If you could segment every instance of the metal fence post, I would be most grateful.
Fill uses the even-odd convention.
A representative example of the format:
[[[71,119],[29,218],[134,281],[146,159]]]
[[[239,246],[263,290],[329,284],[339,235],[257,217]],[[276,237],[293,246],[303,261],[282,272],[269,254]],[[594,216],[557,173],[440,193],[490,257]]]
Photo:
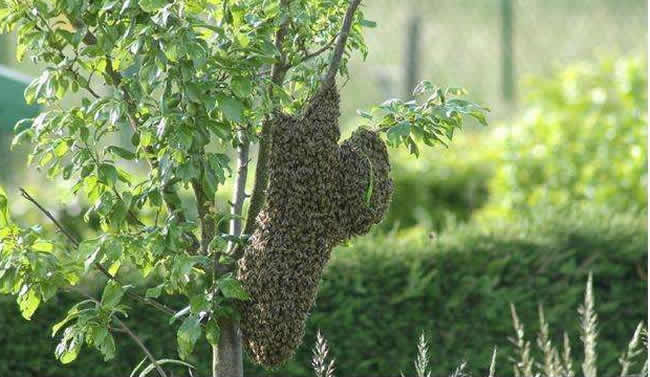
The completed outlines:
[[[508,102],[513,103],[516,101],[513,53],[513,4],[512,0],[501,0],[502,42],[502,90],[503,98]]]
[[[409,20],[408,25],[406,47],[407,45],[406,56],[405,71],[404,94],[405,98],[411,98],[413,90],[417,84],[419,67],[419,50],[420,28],[420,17],[417,15],[412,15]]]

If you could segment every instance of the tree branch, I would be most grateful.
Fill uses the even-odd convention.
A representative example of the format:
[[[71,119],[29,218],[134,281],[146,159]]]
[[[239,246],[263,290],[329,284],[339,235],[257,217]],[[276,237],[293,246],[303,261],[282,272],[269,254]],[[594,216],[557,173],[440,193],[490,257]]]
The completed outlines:
[[[352,0],[346,11],[342,27],[337,40],[332,60],[329,66],[327,74],[324,79],[324,84],[320,90],[324,90],[335,83],[335,79],[345,47],[353,19],[354,14],[361,2],[361,0]]]
[[[113,319],[132,339],[143,351],[146,355],[151,361],[157,370],[161,377],[168,377],[164,371],[158,362],[139,337],[128,328],[120,319],[113,315]]]
[[[42,212],[54,223],[61,233],[62,233],[72,242],[75,247],[79,247],[79,241],[59,223],[53,215],[36,201],[35,199],[22,188],[20,188],[21,195],[27,200],[33,204]]]
[[[272,141],[271,130],[271,122],[268,118],[263,124],[259,145],[258,158],[256,169],[253,191],[251,196],[248,214],[244,227],[244,234],[252,234],[256,224],[256,218],[263,206],[265,199],[265,192],[268,181],[268,165]],[[273,85],[282,85],[288,69],[285,62],[286,56],[282,49],[282,45],[286,36],[289,24],[287,19],[280,26],[276,33],[275,40],[275,46],[280,52],[281,59],[273,65],[271,71],[271,80],[272,84],[269,89],[271,96],[273,92]],[[280,6],[281,12],[288,12],[289,0],[280,0]],[[241,254],[241,247],[237,247],[234,254]]]
[[[306,53],[303,57],[298,64],[304,63],[306,61],[310,59],[320,55],[331,47],[337,39],[338,33],[326,44],[326,45],[319,49],[315,51],[310,53],[306,51]]]
[[[246,198],[245,189],[248,175],[249,153],[249,147],[250,143],[244,132],[246,131],[239,131],[239,135],[240,142],[237,148],[238,164],[232,199],[231,215],[233,216],[230,222],[230,227],[229,231],[232,236],[239,236],[242,232],[242,223],[241,218],[244,202]],[[230,251],[233,247],[233,243],[231,242],[228,247]]]
[[[201,186],[200,182],[196,180],[192,180],[191,185],[193,189],[196,200],[198,215],[201,228],[201,250],[202,254],[207,255],[208,253],[208,247],[210,242],[215,235],[215,225],[214,220],[209,212],[211,207],[214,203],[214,193],[211,195],[206,194]]]
[[[32,203],[42,212],[47,216],[75,247],[78,247],[80,243],[71,233],[62,226],[51,213],[51,212],[46,209],[34,198],[22,188],[19,189],[24,198]],[[159,310],[160,311],[170,315],[175,315],[176,311],[168,307],[167,306],[149,298],[143,297],[131,291],[126,291],[128,296],[141,302],[149,305]],[[108,270],[99,262],[95,262],[94,264],[96,268],[110,280],[114,280],[121,284],[117,278],[110,274]]]

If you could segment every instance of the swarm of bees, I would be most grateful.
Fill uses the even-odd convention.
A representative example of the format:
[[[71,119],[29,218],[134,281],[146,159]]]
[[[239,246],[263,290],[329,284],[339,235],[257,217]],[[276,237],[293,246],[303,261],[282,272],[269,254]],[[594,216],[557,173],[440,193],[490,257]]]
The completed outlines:
[[[389,204],[393,188],[386,146],[375,132],[359,128],[344,144],[339,145],[339,94],[333,84],[313,98],[303,116],[298,118],[278,113],[273,122],[269,180],[266,205],[257,218],[257,227],[239,263],[238,276],[248,291],[252,300],[240,303],[241,325],[245,348],[256,363],[269,367],[279,366],[291,357],[302,341],[307,317],[316,297],[321,276],[333,247],[350,238],[367,232],[373,224],[380,222]]]

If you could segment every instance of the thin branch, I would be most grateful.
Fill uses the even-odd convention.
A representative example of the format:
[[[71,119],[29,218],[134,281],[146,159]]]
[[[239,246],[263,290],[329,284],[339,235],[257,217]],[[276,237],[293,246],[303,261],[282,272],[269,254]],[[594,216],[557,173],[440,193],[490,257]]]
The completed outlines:
[[[215,234],[215,223],[209,211],[214,202],[214,193],[211,195],[205,193],[198,180],[192,180],[191,185],[193,189],[196,200],[198,214],[201,230],[201,250],[204,255],[207,255],[209,244]]]
[[[330,48],[331,48],[335,41],[336,41],[339,34],[337,33],[326,45],[319,49],[315,51],[310,53],[306,51],[306,53],[303,57],[298,64],[304,63],[306,61],[310,59],[318,56]]]
[[[116,316],[110,317],[117,323],[120,328],[116,331],[127,333],[134,341],[143,351],[146,355],[151,361],[157,369],[159,373],[162,377],[168,377],[164,371],[160,366],[158,362],[153,355],[136,334],[122,321]],[[92,301],[96,304],[101,305],[101,302],[91,295],[79,288],[73,287],[71,290],[76,292]]]
[[[240,236],[242,229],[242,223],[241,218],[244,202],[246,198],[245,189],[248,175],[249,149],[250,142],[246,136],[244,131],[240,131],[239,134],[240,142],[237,148],[238,166],[236,175],[235,186],[233,191],[231,212],[232,218],[230,222],[230,227],[229,231],[232,236]],[[228,247],[229,250],[232,250],[234,244],[231,242]]]
[[[164,371],[161,367],[158,362],[139,337],[130,330],[120,319],[115,316],[112,317],[116,322],[132,339],[143,351],[146,355],[151,361],[156,368],[161,377],[168,377]]]
[[[361,2],[361,0],[352,0],[346,12],[342,27],[337,40],[333,56],[326,77],[325,75],[324,84],[321,90],[324,90],[325,88],[334,84],[336,76],[349,34],[350,28],[351,28],[354,14]]]
[[[42,206],[29,194],[22,188],[20,188],[21,195],[27,200],[33,204],[50,219],[63,234],[73,243],[75,247],[79,247],[79,241],[59,223],[53,215],[46,209]]]
[[[63,227],[63,225],[59,223],[57,219],[34,198],[22,188],[19,189],[23,197],[32,203],[51,220],[62,233],[73,243],[75,247],[78,247],[80,243],[77,239],[73,237],[71,233]],[[152,299],[143,297],[131,291],[127,291],[127,295],[132,298],[149,305],[169,315],[174,315],[176,311]],[[119,283],[119,280],[111,274],[101,263],[95,261],[94,266],[110,280],[114,280]]]

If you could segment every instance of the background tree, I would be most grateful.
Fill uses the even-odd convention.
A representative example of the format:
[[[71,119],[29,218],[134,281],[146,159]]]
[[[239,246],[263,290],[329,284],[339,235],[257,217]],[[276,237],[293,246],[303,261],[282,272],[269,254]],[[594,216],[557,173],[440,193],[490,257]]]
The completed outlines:
[[[17,30],[19,60],[29,51],[32,61],[47,64],[42,74],[24,91],[27,102],[45,104],[47,111],[17,124],[15,143],[28,141],[35,145],[28,161],[54,178],[70,179],[72,191],[91,203],[84,219],[97,218],[102,228],[97,237],[81,240],[65,229],[49,211],[23,189],[21,195],[39,208],[60,231],[49,235],[39,226],[24,227],[10,220],[7,195],[0,191],[0,292],[14,294],[24,317],[29,319],[41,303],[62,290],[75,290],[84,299],[70,309],[66,318],[53,326],[53,336],[63,333],[54,354],[63,364],[75,360],[84,343],[99,350],[108,361],[115,355],[114,335],[122,333],[134,339],[147,358],[136,368],[165,375],[165,363],[182,364],[202,337],[213,345],[213,376],[243,376],[240,310],[251,299],[248,286],[237,279],[237,261],[253,247],[247,241],[262,221],[258,216],[265,207],[269,176],[273,177],[273,133],[283,118],[302,119],[326,92],[336,97],[327,121],[338,142],[338,96],[335,83],[336,75],[347,77],[346,63],[355,49],[366,55],[361,28],[374,26],[358,8],[361,0],[243,0],[237,1],[191,0],[88,1],[80,0],[10,0],[0,4],[0,23],[3,31]],[[485,123],[484,108],[451,96],[465,93],[460,89],[440,89],[425,81],[413,91],[418,100],[407,102],[395,99],[360,114],[366,120],[365,133],[392,146],[404,145],[417,156],[419,141],[429,145],[448,142],[467,114]],[[137,305],[152,305],[177,326],[179,360],[157,358],[120,318]],[[366,173],[349,197],[362,196],[370,206],[380,193],[371,156],[359,164]],[[163,283],[143,292],[122,280],[120,269],[127,265],[137,269],[144,278],[155,272]],[[230,214],[216,213],[215,193],[234,173],[234,188]],[[101,298],[85,293],[78,282],[92,270],[98,270],[107,278]],[[251,145],[258,145],[255,175],[247,216],[243,218]],[[170,308],[158,301],[162,295],[182,295],[188,298],[186,308]],[[280,152],[307,169],[317,169],[292,149]],[[64,108],[61,101],[68,92],[80,92],[81,102]],[[316,152],[322,147],[315,138],[299,149]],[[328,202],[331,198],[313,191],[309,200]],[[116,133],[129,133],[130,143],[119,143]],[[220,221],[230,221],[229,233],[219,232]],[[230,159],[229,149],[235,148],[236,164]],[[192,196],[191,204],[180,199],[186,193]],[[360,233],[354,230],[340,239]]]

